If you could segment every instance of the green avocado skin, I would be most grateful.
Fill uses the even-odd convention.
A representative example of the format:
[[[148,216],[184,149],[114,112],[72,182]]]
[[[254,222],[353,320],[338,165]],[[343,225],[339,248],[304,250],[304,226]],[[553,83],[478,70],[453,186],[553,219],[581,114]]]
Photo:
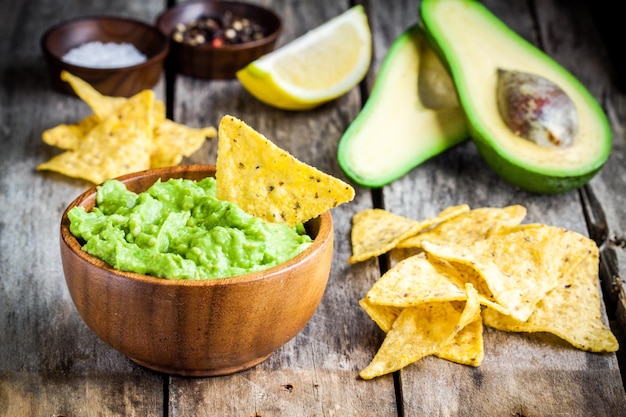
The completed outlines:
[[[464,114],[458,102],[451,79],[444,66],[439,63],[450,84],[449,90],[439,91],[437,98],[446,102],[437,108],[426,107],[419,92],[418,78],[427,45],[422,28],[416,24],[404,30],[394,41],[383,61],[371,93],[363,108],[344,133],[338,144],[337,156],[339,165],[349,178],[360,186],[378,188],[397,180],[425,161],[468,139],[468,129]]]
[[[490,144],[481,139],[478,135],[474,134],[470,125],[470,133],[472,140],[481,156],[490,168],[500,177],[512,185],[529,192],[541,194],[559,194],[579,188],[588,182],[599,172],[603,165],[603,163],[595,169],[570,176],[552,176],[527,169],[522,166],[511,163],[506,159],[497,154]]]
[[[488,166],[505,181],[519,188],[533,193],[548,194],[562,193],[576,189],[590,181],[601,169],[608,159],[611,147],[611,129],[607,118],[600,106],[583,85],[555,61],[513,31],[488,10],[485,6],[475,0],[422,0],[419,11],[428,42],[439,55],[450,72],[455,83],[461,104],[467,116],[470,137]],[[484,110],[475,106],[468,92],[471,88],[465,84],[463,70],[472,63],[463,62],[454,52],[449,50],[455,41],[445,28],[439,7],[444,4],[464,9],[474,16],[479,15],[475,24],[496,28],[519,49],[532,50],[534,55],[543,57],[542,66],[549,67],[559,75],[559,83],[569,83],[582,98],[584,106],[578,110],[588,112],[596,122],[595,141],[592,146],[600,151],[596,152],[593,160],[588,159],[581,160],[580,166],[571,166],[562,169],[553,167],[547,168],[531,163],[526,164],[507,154],[499,144],[507,138],[490,135],[485,124],[500,114],[485,115]],[[488,47],[489,39],[485,39],[484,54],[493,53]]]

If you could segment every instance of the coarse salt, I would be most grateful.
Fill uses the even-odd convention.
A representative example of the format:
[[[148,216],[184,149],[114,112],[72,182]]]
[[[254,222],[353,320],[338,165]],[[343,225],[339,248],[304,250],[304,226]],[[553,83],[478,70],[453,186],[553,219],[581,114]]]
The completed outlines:
[[[63,61],[73,65],[92,68],[120,68],[135,65],[146,61],[146,56],[139,51],[135,46],[129,43],[122,43],[93,41],[85,43],[68,51],[62,58]]]

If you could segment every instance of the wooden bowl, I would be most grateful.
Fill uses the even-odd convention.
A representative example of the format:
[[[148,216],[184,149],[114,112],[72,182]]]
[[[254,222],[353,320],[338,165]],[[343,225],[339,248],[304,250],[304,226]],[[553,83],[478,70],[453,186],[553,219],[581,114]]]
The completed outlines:
[[[127,18],[126,17],[84,17],[66,21],[55,25],[44,33],[40,42],[41,49],[48,64],[48,70],[53,87],[59,91],[75,95],[69,84],[60,79],[61,70],[66,70],[90,84],[101,93],[110,96],[129,97],[145,89],[151,88],[158,82],[162,72],[165,59],[169,51],[169,40],[156,28],[143,22]],[[135,65],[118,68],[94,68],[70,64],[62,60],[63,56],[72,49],[86,43],[95,41],[121,43],[130,43],[146,56],[146,61]]]
[[[331,266],[333,243],[333,227],[331,215],[327,212],[304,225],[314,241],[311,246],[291,260],[267,270],[229,278],[202,280],[171,280],[116,270],[82,250],[79,242],[69,231],[68,211],[74,206],[82,206],[89,211],[95,204],[96,188],[86,191],[71,203],[63,214],[60,226],[61,257],[67,285],[73,301],[83,320],[97,336],[138,364],[156,371],[187,376],[208,376],[228,374],[248,369],[265,360],[278,348],[297,335],[314,314],[324,294]],[[215,166],[179,166],[150,170],[119,177],[134,192],[144,191],[158,179],[183,178],[198,180],[215,174]]]
[[[204,44],[193,46],[186,43],[171,41],[171,50],[170,59],[174,70],[181,74],[204,79],[234,79],[237,71],[256,59],[272,51],[282,30],[282,22],[279,16],[271,10],[257,5],[233,1],[194,1],[178,4],[162,12],[157,18],[156,25],[162,33],[170,37],[178,23],[186,24],[201,16],[222,17],[227,10],[235,15],[257,23],[266,29],[268,34],[262,39],[235,45],[226,45],[219,47],[214,47],[209,44]]]

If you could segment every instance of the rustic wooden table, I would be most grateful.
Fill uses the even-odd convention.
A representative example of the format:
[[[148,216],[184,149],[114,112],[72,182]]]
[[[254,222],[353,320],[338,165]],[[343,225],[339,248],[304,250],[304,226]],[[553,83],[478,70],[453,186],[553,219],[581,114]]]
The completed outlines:
[[[46,27],[68,18],[94,14],[124,15],[153,22],[166,1],[91,0],[36,0],[21,2],[0,0],[0,147],[0,416],[501,416],[626,416],[626,397],[618,360],[625,345],[618,354],[588,354],[546,335],[509,334],[487,329],[485,335],[486,359],[478,369],[428,357],[395,374],[368,381],[360,380],[357,373],[370,362],[384,336],[357,303],[381,273],[376,260],[349,267],[351,217],[360,210],[376,206],[419,220],[452,205],[466,203],[473,207],[524,204],[528,209],[528,220],[562,226],[587,235],[582,195],[578,190],[555,196],[534,195],[510,187],[488,169],[469,141],[418,167],[403,178],[380,190],[357,189],[356,200],[333,211],[336,230],[336,247],[330,281],[322,303],[304,331],[256,368],[228,376],[209,378],[184,378],[158,374],[140,367],[99,340],[83,323],[73,306],[64,282],[58,246],[59,220],[64,207],[90,184],[36,171],[35,166],[58,152],[41,141],[42,130],[63,122],[73,122],[89,113],[82,101],[52,91],[38,41]],[[622,215],[626,202],[626,92],[619,89],[610,56],[589,7],[583,0],[502,1],[484,0],[487,6],[524,37],[541,47],[581,79],[605,109],[613,126],[614,143],[610,161],[590,185],[603,209],[610,227],[610,242],[604,260],[619,266],[612,285],[605,285],[607,317],[618,335],[625,329],[624,300],[616,295],[625,288],[619,276],[626,277],[626,217]],[[344,179],[336,159],[336,147],[341,135],[360,110],[389,45],[400,32],[417,20],[418,1],[370,1],[365,1],[373,33],[374,55],[371,70],[363,84],[336,101],[307,112],[287,112],[270,108],[251,97],[237,81],[204,81],[179,76],[168,89],[165,75],[155,89],[159,98],[171,94],[169,113],[174,119],[192,126],[216,125],[223,114],[236,115],[302,160]],[[348,0],[257,0],[278,10],[285,21],[281,45],[349,8]],[[215,163],[216,141],[209,141],[201,150],[182,163]]]

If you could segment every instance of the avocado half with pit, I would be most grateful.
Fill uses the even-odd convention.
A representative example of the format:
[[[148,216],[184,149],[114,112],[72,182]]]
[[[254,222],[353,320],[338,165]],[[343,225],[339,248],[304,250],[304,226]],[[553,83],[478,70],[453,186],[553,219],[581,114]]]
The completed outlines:
[[[523,189],[533,192],[551,194],[575,189],[586,183],[600,170],[607,160],[611,149],[611,128],[604,112],[591,94],[576,78],[553,59],[513,31],[476,0],[423,0],[420,6],[420,16],[432,47],[439,53],[452,75],[458,96],[468,121],[471,137],[487,164],[505,180]],[[552,112],[551,121],[570,134],[563,140],[543,125],[549,144],[527,138],[509,119],[521,116],[524,122],[539,123],[539,119],[531,120],[545,103],[545,97]],[[561,93],[552,93],[542,98],[532,97],[532,92],[517,104],[511,103],[512,111],[502,100],[521,98],[528,86],[519,80],[525,77],[535,81],[534,86],[540,92],[545,84]],[[507,74],[514,74],[514,86],[520,89],[516,94],[507,94],[499,90],[506,89],[508,84],[501,79]],[[558,117],[568,115],[563,121]]]
[[[348,177],[360,185],[373,188],[383,186],[401,177],[423,162],[468,138],[468,130],[464,115],[457,98],[452,79],[440,60],[428,44],[423,32],[417,24],[403,32],[392,44],[383,61],[370,95],[363,108],[342,136],[338,146],[338,162]]]

